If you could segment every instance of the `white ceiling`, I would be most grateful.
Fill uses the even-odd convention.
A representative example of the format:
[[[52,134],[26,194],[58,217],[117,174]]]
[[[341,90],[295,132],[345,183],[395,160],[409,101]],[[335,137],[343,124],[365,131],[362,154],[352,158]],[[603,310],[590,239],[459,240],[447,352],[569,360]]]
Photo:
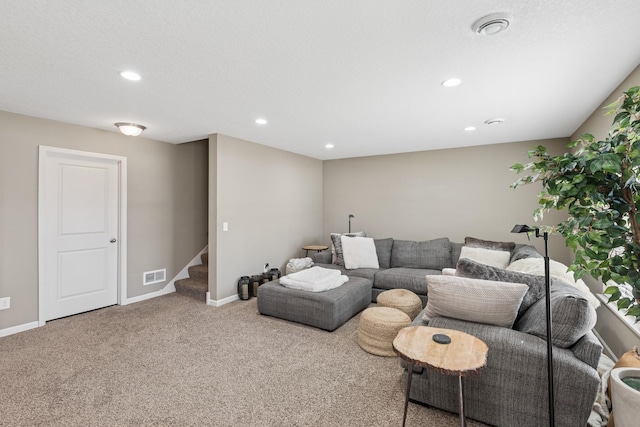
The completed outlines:
[[[23,114],[117,132],[114,122],[131,121],[146,125],[145,137],[173,143],[188,142],[220,133],[320,159],[331,159],[569,136],[640,62],[640,0],[502,0],[120,0],[98,1],[74,0],[4,0],[0,2],[0,109]],[[493,36],[479,36],[470,29],[476,19],[495,12],[509,12],[515,18],[507,31]],[[141,82],[123,81],[117,72],[130,69],[142,74]],[[460,87],[444,88],[440,83],[451,76],[463,79]],[[506,119],[503,125],[487,126],[482,122],[498,117]],[[253,122],[260,116],[268,119],[268,125],[258,126]],[[473,132],[463,131],[470,124],[478,128]],[[330,151],[323,147],[329,142],[336,146]]]

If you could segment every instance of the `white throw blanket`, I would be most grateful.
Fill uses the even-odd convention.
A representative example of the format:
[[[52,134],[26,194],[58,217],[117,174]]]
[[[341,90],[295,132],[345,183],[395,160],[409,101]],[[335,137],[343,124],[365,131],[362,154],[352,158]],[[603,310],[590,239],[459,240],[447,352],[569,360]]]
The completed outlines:
[[[298,271],[299,270],[305,269],[311,267],[314,263],[311,257],[306,257],[304,258],[294,258],[290,259],[286,267],[290,269]]]
[[[280,278],[280,284],[289,288],[303,290],[313,292],[320,292],[336,288],[340,286],[348,281],[348,276],[342,275],[340,270],[329,269],[315,266],[311,268],[300,271]]]
[[[581,279],[575,280],[573,272],[567,271],[568,267],[559,262],[550,259],[550,277],[559,279],[576,287],[584,296],[594,308],[599,307],[600,303],[598,299],[593,295],[586,284]],[[544,276],[544,258],[524,258],[511,263],[506,269],[508,270],[540,276]]]

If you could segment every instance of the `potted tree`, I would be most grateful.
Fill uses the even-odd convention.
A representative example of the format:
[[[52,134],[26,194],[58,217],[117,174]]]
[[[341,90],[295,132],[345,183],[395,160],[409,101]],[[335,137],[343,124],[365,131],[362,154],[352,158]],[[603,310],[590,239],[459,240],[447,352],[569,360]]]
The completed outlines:
[[[575,261],[569,268],[577,278],[587,274],[608,284],[605,290],[610,302],[615,301],[619,310],[640,320],[640,85],[627,90],[617,101],[607,107],[608,113],[615,115],[606,139],[598,142],[591,134],[585,134],[579,139],[569,144],[570,152],[557,156],[550,155],[544,146],[538,146],[529,151],[529,158],[533,160],[526,164],[515,164],[510,169],[525,175],[512,184],[512,189],[537,182],[542,183],[542,190],[539,195],[539,206],[534,213],[535,221],[542,219],[544,213],[552,209],[566,209],[568,218],[555,226],[549,227],[548,231],[560,233],[575,254]]]

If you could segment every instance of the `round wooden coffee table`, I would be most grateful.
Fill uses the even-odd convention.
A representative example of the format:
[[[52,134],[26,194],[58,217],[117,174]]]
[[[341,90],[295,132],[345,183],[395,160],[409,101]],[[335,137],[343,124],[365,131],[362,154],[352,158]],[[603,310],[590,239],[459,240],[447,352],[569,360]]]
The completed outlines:
[[[306,256],[308,256],[308,253],[311,249],[311,251],[315,251],[319,252],[328,249],[328,246],[324,245],[309,245],[301,247],[303,248],[301,249],[306,251],[305,257]]]
[[[466,419],[464,413],[463,388],[462,377],[475,373],[486,365],[488,347],[484,342],[473,336],[460,331],[422,326],[412,326],[401,329],[393,342],[393,348],[400,357],[407,361],[407,381],[405,393],[405,399],[403,421],[403,427],[405,424],[414,365],[434,369],[443,374],[458,375],[459,391],[459,403],[461,426],[466,426]],[[436,339],[448,337],[450,343],[439,343],[434,340],[434,335]]]

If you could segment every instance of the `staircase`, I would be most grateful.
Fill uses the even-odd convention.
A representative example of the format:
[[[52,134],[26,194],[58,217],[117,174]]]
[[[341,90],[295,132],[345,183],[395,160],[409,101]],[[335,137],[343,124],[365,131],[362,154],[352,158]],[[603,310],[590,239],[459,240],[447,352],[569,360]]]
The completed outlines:
[[[189,278],[176,280],[174,284],[177,293],[197,299],[206,303],[206,295],[208,291],[208,252],[201,255],[202,264],[189,267],[188,270]]]

